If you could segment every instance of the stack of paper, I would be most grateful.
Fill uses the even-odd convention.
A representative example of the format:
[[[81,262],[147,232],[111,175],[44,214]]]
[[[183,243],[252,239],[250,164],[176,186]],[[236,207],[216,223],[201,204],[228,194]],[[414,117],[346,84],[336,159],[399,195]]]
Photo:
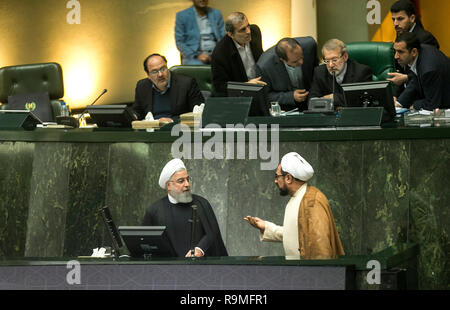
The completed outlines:
[[[180,115],[180,123],[183,124],[187,125],[192,128],[197,127],[199,127],[201,119],[202,114],[201,113],[197,113],[189,112],[190,113],[185,113]]]
[[[132,128],[135,129],[151,129],[149,128],[157,129],[162,127],[168,123],[170,123],[166,121],[154,120],[144,120],[140,121],[133,121],[132,124]]]

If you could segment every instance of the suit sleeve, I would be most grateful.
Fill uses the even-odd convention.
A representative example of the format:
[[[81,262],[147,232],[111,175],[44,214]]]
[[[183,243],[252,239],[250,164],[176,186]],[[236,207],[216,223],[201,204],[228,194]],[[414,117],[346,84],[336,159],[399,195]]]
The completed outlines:
[[[218,96],[226,96],[227,93],[227,89],[226,85],[228,81],[231,81],[231,77],[229,75],[227,70],[227,66],[221,58],[220,54],[213,53],[211,64],[211,68],[214,90]]]
[[[313,78],[309,94],[309,98],[319,98],[329,94],[325,94],[323,89],[325,88],[326,89],[321,79],[320,78],[321,73],[320,66],[317,66],[314,71]]]
[[[217,38],[217,41],[219,41],[225,36],[225,32],[224,21],[222,15],[220,11],[216,11],[217,25],[218,32],[220,36],[221,37]]]
[[[408,108],[415,102],[418,97],[419,91],[419,84],[417,80],[417,76],[414,74],[410,75],[409,76],[408,84],[397,100],[404,108]]]
[[[205,100],[198,85],[198,84],[194,78],[192,78],[191,81],[188,93],[188,97],[187,99],[190,112],[191,110],[192,112],[195,105],[200,105],[201,103],[205,103]]]
[[[440,72],[433,71],[435,72],[429,72],[425,74],[422,78],[422,88],[424,92],[424,96],[425,98],[414,101],[413,105],[416,110],[424,109],[431,111],[439,107],[443,97],[443,93],[444,87],[448,87],[448,85],[443,87],[441,81],[443,80],[441,76]]]
[[[138,82],[135,89],[135,98],[134,102],[132,106],[132,109],[135,113],[139,120],[140,120],[144,119],[145,115],[144,100],[142,97],[142,88],[139,82]]]
[[[186,39],[187,35],[186,34],[187,30],[186,29],[185,18],[179,13],[176,14],[175,27],[175,37],[176,45],[181,54],[186,57],[191,57],[196,56],[196,51],[195,51],[186,44]]]

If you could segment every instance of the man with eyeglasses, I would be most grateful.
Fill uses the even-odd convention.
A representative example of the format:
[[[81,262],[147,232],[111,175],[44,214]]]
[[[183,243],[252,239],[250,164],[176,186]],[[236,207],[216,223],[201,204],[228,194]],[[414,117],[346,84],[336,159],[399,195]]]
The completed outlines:
[[[144,69],[148,77],[137,82],[135,93],[135,100],[132,107],[138,119],[143,120],[150,111],[156,121],[158,119],[161,121],[172,122],[179,118],[180,114],[192,112],[195,105],[199,105],[204,102],[204,98],[195,79],[187,76],[171,73],[167,66],[167,61],[165,57],[159,54],[151,54],[143,61]]]
[[[197,220],[195,224],[195,234],[193,244],[195,247],[195,257],[210,256],[228,256],[213,209],[209,203],[205,198],[191,193],[191,184],[192,180],[188,173],[184,164],[180,159],[173,159],[166,164],[160,175],[159,182],[159,186],[167,191],[167,196],[152,204],[146,211],[142,224],[144,226],[166,226],[167,233],[178,257],[191,257],[192,213],[192,206],[197,206]]]
[[[322,50],[323,60],[324,64],[315,68],[313,80],[310,92],[310,98],[329,98],[334,99],[334,107],[345,106],[345,101],[341,84],[348,83],[367,82],[372,80],[373,73],[370,67],[359,63],[349,58],[346,45],[341,40],[335,39],[331,39],[323,45]]]
[[[283,156],[275,174],[275,183],[278,187],[281,195],[291,197],[285,209],[283,227],[256,217],[248,216],[243,219],[254,227],[260,229],[260,241],[282,242],[285,252],[286,259],[334,259],[341,255],[345,255],[327,198],[320,190],[306,183],[313,176],[314,171],[310,164],[296,152],[292,152]]]

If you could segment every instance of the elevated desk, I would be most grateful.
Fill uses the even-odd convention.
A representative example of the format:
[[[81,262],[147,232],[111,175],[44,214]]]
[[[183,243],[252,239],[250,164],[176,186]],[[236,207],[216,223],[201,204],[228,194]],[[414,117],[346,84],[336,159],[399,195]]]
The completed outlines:
[[[282,244],[260,243],[257,231],[241,219],[248,215],[257,216],[282,224],[287,199],[280,196],[273,182],[273,169],[261,170],[261,163],[271,161],[276,166],[284,153],[296,151],[306,158],[314,168],[315,174],[309,183],[319,188],[329,199],[344,249],[348,256],[371,255],[398,243],[413,242],[419,244],[419,288],[446,288],[450,277],[448,248],[450,196],[447,189],[450,185],[450,127],[395,127],[385,128],[375,127],[280,128],[277,147],[271,154],[271,158],[262,159],[259,144],[257,158],[250,158],[249,150],[253,142],[249,133],[245,134],[245,158],[183,159],[193,180],[192,191],[208,199],[213,207],[229,254],[236,257],[262,256],[280,256],[284,254]],[[173,142],[180,138],[169,131],[152,132],[128,130],[79,129],[38,129],[31,131],[0,130],[0,252],[0,257],[18,258],[29,257],[73,257],[92,254],[92,248],[107,245],[108,241],[98,209],[107,204],[117,225],[139,225],[147,207],[166,193],[157,186],[161,168],[171,157]],[[212,136],[196,133],[191,134],[193,143],[197,134],[205,147]]]
[[[397,247],[392,247],[374,255],[346,257],[333,260],[286,260],[282,257],[217,257],[196,259],[134,260],[125,258],[87,259],[22,259],[0,260],[0,290],[9,289],[135,289],[180,290],[291,290],[320,289],[333,290],[356,289],[417,289],[417,259],[418,247],[413,244],[404,244]],[[367,268],[367,263],[375,260],[380,264],[379,283],[375,283],[369,273],[374,267]],[[78,275],[72,277],[69,273],[75,270],[74,261],[79,263]]]

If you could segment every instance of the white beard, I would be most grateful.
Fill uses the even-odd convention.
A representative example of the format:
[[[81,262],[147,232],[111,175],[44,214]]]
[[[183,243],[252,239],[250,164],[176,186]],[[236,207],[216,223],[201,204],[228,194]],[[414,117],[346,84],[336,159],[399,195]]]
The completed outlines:
[[[169,193],[177,202],[178,203],[188,203],[192,202],[193,199],[192,195],[190,191],[185,192],[181,192],[169,191]]]

